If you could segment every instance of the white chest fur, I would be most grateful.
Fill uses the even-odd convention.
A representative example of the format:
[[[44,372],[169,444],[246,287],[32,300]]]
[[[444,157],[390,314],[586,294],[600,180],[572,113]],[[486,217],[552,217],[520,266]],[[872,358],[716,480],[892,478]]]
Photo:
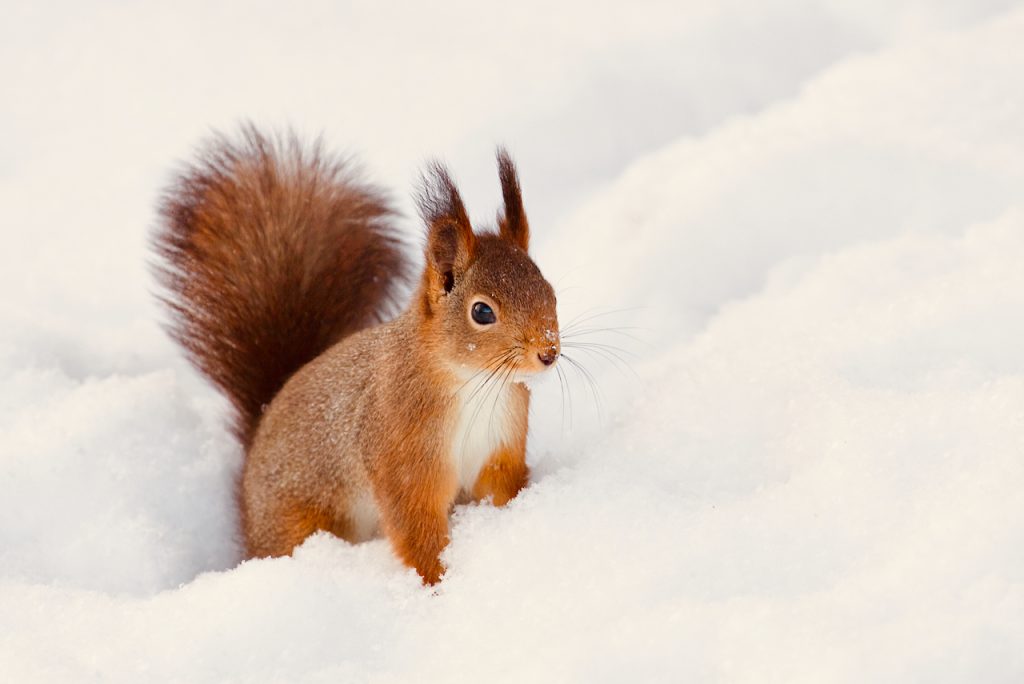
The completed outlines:
[[[466,381],[456,395],[453,410],[454,427],[450,449],[450,454],[461,490],[471,491],[481,470],[489,458],[500,445],[508,443],[512,426],[510,385],[493,378],[487,384],[485,379]]]

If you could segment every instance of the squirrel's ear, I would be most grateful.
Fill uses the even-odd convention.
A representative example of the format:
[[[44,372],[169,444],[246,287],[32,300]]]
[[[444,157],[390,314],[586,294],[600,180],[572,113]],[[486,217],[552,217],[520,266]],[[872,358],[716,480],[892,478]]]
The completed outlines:
[[[503,147],[498,147],[496,155],[504,203],[504,215],[499,214],[498,220],[499,234],[502,239],[512,243],[526,251],[529,244],[529,227],[523,204],[519,182],[516,168],[509,154]]]
[[[475,237],[461,197],[446,168],[438,162],[431,162],[423,176],[417,198],[418,207],[428,231],[426,257],[428,266],[434,270],[443,288],[447,293],[453,287],[455,279],[465,271],[475,247]]]

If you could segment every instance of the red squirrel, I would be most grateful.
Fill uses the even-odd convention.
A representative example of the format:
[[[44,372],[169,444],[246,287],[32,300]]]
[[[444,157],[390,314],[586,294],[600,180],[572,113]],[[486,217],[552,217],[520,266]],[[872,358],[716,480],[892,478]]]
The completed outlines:
[[[504,203],[495,231],[475,233],[456,186],[444,165],[429,165],[416,200],[426,227],[425,267],[406,308],[390,321],[411,271],[392,221],[397,216],[380,190],[360,180],[347,163],[289,137],[267,136],[249,125],[236,140],[220,136],[207,143],[163,195],[154,245],[172,333],[192,361],[229,399],[236,413],[234,431],[246,453],[238,494],[246,557],[286,556],[309,535],[322,529],[354,543],[384,533],[401,559],[432,585],[445,571],[439,557],[449,540],[449,513],[456,502],[489,500],[502,507],[526,485],[530,474],[525,458],[530,392],[523,381],[549,371],[560,357],[555,293],[528,254],[530,232],[516,169],[508,153],[499,147],[496,158]]]

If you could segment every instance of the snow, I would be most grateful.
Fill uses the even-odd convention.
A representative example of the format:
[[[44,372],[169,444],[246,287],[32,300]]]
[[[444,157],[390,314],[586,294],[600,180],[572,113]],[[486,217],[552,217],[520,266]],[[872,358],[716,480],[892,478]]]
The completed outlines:
[[[479,3],[338,6],[324,2],[286,11],[274,4],[180,3],[169,6],[7,3],[0,24],[0,208],[0,679],[6,681],[373,682],[427,681],[1019,681],[1024,678],[1024,164],[1024,5],[1008,2],[778,2],[675,2],[625,6],[523,3],[498,12]],[[240,562],[232,488],[242,457],[226,431],[225,405],[160,331],[145,243],[159,189],[199,137],[243,118],[296,128],[358,153],[373,177],[391,187],[417,233],[408,193],[423,158],[443,154],[455,169],[474,217],[491,218],[499,198],[492,145],[506,142],[519,162],[537,261],[558,290],[563,327],[576,322],[623,359],[563,346],[595,376],[598,394],[565,362],[572,403],[556,378],[533,387],[532,485],[505,509],[467,505],[454,514],[445,581],[425,589],[381,539],[353,546],[324,534],[310,539],[290,558]]]

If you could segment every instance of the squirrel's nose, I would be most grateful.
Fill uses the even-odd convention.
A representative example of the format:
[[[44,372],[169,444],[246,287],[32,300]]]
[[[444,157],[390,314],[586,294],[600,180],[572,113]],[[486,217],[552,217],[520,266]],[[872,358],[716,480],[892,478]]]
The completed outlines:
[[[538,358],[545,366],[549,366],[554,363],[558,356],[558,352],[554,349],[549,348],[543,352],[538,353]]]

